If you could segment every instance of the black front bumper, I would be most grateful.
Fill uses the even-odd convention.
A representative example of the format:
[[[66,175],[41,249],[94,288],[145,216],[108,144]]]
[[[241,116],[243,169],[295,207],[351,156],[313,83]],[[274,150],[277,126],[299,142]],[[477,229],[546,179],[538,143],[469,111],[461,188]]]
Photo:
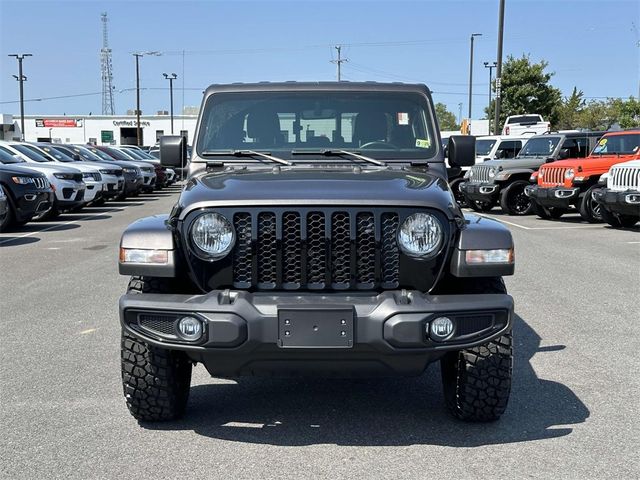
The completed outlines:
[[[32,190],[24,192],[16,201],[15,217],[18,222],[23,222],[30,221],[35,216],[48,210],[52,206],[54,199],[54,195],[53,191]]]
[[[613,191],[606,188],[602,188],[593,191],[593,198],[601,205],[609,211],[621,215],[627,215],[640,217],[640,191],[629,190],[625,191]]]
[[[364,376],[417,375],[423,372],[427,365],[441,357],[445,352],[480,345],[512,329],[513,299],[505,294],[457,295],[430,296],[417,292],[386,291],[382,293],[300,294],[295,293],[257,294],[241,291],[214,291],[201,296],[146,294],[122,296],[120,300],[120,318],[124,330],[144,341],[163,348],[185,351],[192,360],[203,363],[213,376],[231,376],[266,374],[294,375],[307,373],[336,376]],[[184,316],[195,316],[204,323],[204,337],[195,343],[181,340],[174,324]],[[451,338],[441,342],[432,340],[427,333],[430,322],[441,315],[453,319],[456,326]],[[324,336],[318,344],[318,335]]]
[[[537,185],[530,185],[525,188],[525,194],[539,205],[549,208],[550,207],[568,209],[579,204],[581,200],[582,190],[578,187],[567,188],[563,186],[543,188]]]
[[[495,183],[473,183],[466,181],[461,183],[459,189],[468,199],[483,202],[492,202],[497,200],[500,190],[500,185]]]

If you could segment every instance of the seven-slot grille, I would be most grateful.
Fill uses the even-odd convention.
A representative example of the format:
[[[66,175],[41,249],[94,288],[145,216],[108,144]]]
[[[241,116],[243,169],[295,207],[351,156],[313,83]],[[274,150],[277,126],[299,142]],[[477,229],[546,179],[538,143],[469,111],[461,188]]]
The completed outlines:
[[[547,167],[540,170],[541,175],[539,184],[544,185],[563,185],[564,183],[565,174],[568,168],[558,167]]]
[[[469,178],[470,183],[484,183],[491,182],[491,179],[489,177],[489,172],[492,167],[486,166],[473,166],[471,172],[472,170],[472,174]]]
[[[640,167],[615,167],[611,169],[609,177],[607,181],[607,187],[612,190],[620,191],[631,190],[635,190],[640,191]]]
[[[102,175],[101,177],[100,173],[94,172],[88,172],[90,173],[85,173],[85,178],[89,178],[93,180],[98,182],[102,180]]]
[[[328,289],[345,290],[350,289],[397,288],[399,284],[399,251],[395,240],[400,216],[394,212],[351,211],[318,209],[301,212],[295,211],[284,211],[235,212],[232,219],[237,238],[232,257],[233,287],[238,288],[281,289]]]
[[[33,179],[35,187],[39,189],[47,189],[51,186],[48,180],[49,179],[37,177]]]

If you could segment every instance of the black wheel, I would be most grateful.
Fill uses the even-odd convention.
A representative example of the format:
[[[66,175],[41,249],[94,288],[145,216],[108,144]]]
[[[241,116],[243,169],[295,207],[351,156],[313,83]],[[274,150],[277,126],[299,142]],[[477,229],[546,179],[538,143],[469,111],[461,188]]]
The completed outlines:
[[[614,228],[630,228],[640,221],[640,217],[633,216],[629,215],[620,215],[610,212],[601,206],[601,214],[604,221]]]
[[[512,342],[512,332],[507,332],[500,337],[477,347],[447,353],[441,360],[441,369],[445,401],[448,409],[454,417],[467,421],[485,422],[498,420],[506,409],[510,395],[513,359]],[[478,278],[471,282],[463,282],[459,287],[458,293],[507,293],[501,278]]]
[[[450,187],[457,203],[461,208],[467,207],[467,203],[464,194],[460,190],[460,184],[462,183],[462,179],[459,178],[450,183]]]
[[[603,208],[593,197],[592,192],[599,186],[591,186],[584,194],[579,206],[579,213],[583,219],[590,223],[598,223],[604,221],[602,213]]]
[[[192,363],[183,352],[169,350],[156,347],[139,340],[123,331],[121,342],[121,369],[124,394],[129,411],[138,421],[166,421],[180,418],[185,411],[189,395],[192,367]],[[162,278],[144,277],[132,277],[129,284],[128,293],[138,294],[143,293],[168,293],[173,283]]]
[[[533,206],[533,202],[524,192],[526,185],[527,187],[530,183],[521,179],[513,182],[502,191],[500,195],[500,205],[503,211],[511,215],[526,215],[532,212]]]
[[[10,199],[6,189],[1,186],[0,187],[5,193],[7,200],[7,212],[4,218],[0,218],[0,232],[4,232],[15,223],[15,216],[12,203]]]
[[[491,201],[484,202],[480,201],[472,200],[465,196],[465,200],[468,206],[472,209],[477,212],[487,212],[491,210],[495,206],[495,202]]]
[[[533,202],[533,210],[540,218],[548,220],[551,219],[557,219],[561,218],[563,214],[567,213],[566,209],[555,207],[547,207],[541,206],[534,202]]]
[[[58,217],[59,217],[61,212],[60,211],[57,206],[56,200],[54,199],[53,205],[50,210],[49,210],[43,214],[39,215],[36,219],[39,221],[46,221],[53,220]]]

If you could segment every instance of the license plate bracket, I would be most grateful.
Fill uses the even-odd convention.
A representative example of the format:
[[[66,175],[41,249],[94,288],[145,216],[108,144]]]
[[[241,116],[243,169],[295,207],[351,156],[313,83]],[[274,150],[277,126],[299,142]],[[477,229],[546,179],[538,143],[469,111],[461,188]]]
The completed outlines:
[[[278,310],[278,345],[282,348],[307,348],[311,349],[334,348],[352,348],[354,341],[354,317],[353,308],[331,308],[321,307],[319,308],[283,308]]]

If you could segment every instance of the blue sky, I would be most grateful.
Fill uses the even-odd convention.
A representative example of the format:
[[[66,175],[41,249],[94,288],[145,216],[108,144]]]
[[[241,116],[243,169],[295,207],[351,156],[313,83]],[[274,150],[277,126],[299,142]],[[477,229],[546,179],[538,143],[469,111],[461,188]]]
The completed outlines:
[[[135,72],[132,51],[164,51],[162,56],[141,59],[142,110],[145,114],[168,108],[168,84],[161,73],[176,73],[175,109],[180,112],[184,85],[184,105],[200,105],[201,90],[211,83],[292,80],[335,80],[332,45],[342,44],[347,63],[343,64],[343,78],[350,80],[425,82],[434,92],[434,97],[458,116],[458,104],[463,102],[463,115],[467,109],[469,34],[476,32],[484,34],[475,43],[473,117],[477,117],[488,102],[488,71],[482,63],[496,59],[498,0],[452,1],[297,1],[293,2],[205,1],[33,1],[0,0],[0,113],[19,113],[18,100],[18,86],[12,75],[17,73],[17,62],[6,54],[24,52],[34,54],[25,61],[25,99],[85,94],[93,95],[25,103],[26,114],[99,114],[101,110],[99,50],[102,42],[100,12],[108,11],[110,43],[113,53],[116,114],[135,107]],[[575,84],[588,97],[626,97],[637,94],[640,75],[640,1],[618,1],[556,0],[552,1],[506,0],[504,56],[529,54],[533,62],[545,58],[556,73],[551,82],[568,95]]]

